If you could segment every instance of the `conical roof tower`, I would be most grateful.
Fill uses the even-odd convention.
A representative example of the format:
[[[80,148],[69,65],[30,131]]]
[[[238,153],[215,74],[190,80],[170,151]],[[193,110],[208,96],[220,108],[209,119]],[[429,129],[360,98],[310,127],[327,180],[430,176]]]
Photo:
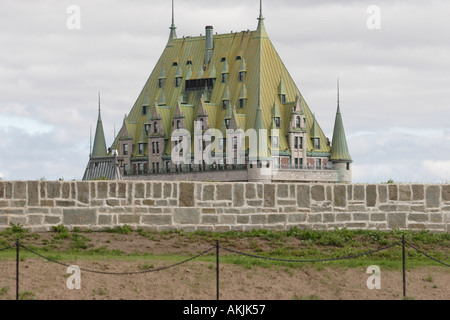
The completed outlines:
[[[332,143],[331,155],[330,160],[334,162],[353,162],[349,152],[345,132],[342,117],[340,109],[339,94],[339,82],[338,84],[338,94],[337,111],[335,121]]]
[[[97,125],[94,140],[93,147],[91,157],[103,157],[107,156],[107,149],[105,137],[102,123],[101,114],[100,98],[100,94],[99,92],[99,97],[98,116]]]

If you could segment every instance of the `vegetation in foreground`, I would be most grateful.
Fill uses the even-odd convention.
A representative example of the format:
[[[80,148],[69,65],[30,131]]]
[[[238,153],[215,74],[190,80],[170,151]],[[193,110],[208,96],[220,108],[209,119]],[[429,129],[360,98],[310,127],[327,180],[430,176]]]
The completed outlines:
[[[18,225],[11,224],[10,228],[0,233],[0,250],[15,244],[17,238],[25,246],[49,258],[59,260],[83,259],[102,260],[110,259],[141,260],[148,260],[144,265],[152,267],[151,260],[181,261],[203,251],[198,249],[199,245],[215,246],[217,239],[222,247],[257,256],[272,258],[277,260],[262,259],[234,253],[221,249],[221,263],[232,263],[250,267],[255,265],[264,266],[281,265],[289,267],[297,267],[303,265],[295,260],[310,260],[331,259],[356,255],[396,244],[391,248],[355,258],[313,263],[317,263],[318,269],[327,265],[349,267],[367,266],[367,261],[385,267],[400,268],[402,264],[402,235],[406,241],[439,261],[449,264],[450,233],[432,233],[428,231],[417,232],[400,230],[389,232],[375,230],[371,231],[340,229],[329,231],[310,230],[294,228],[288,231],[253,230],[245,232],[231,231],[222,233],[170,231],[157,232],[147,231],[140,228],[134,229],[127,225],[113,228],[100,232],[108,238],[102,245],[94,244],[91,240],[98,232],[80,230],[76,228],[70,231],[64,226],[56,226],[51,233],[45,235],[31,232]],[[134,241],[129,239],[138,239],[154,243],[162,243],[169,242],[173,248],[179,248],[181,253],[154,254],[136,249],[131,252],[109,248],[107,244],[116,241]],[[406,245],[407,268],[419,266],[443,266]],[[15,258],[15,247],[0,252],[0,259]],[[198,259],[211,262],[215,260],[214,250]],[[20,259],[31,258],[33,254],[22,249]],[[194,248],[187,253],[188,248]],[[294,260],[289,262],[279,260]]]

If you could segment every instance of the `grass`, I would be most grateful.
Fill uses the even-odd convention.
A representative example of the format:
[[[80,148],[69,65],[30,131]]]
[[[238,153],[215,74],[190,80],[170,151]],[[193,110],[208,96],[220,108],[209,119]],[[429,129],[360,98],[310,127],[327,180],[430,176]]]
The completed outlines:
[[[285,232],[265,230],[256,230],[245,232],[232,231],[220,233],[171,231],[153,232],[140,229],[134,230],[128,225],[109,229],[105,232],[113,237],[129,236],[142,237],[155,243],[176,239],[173,245],[176,249],[194,247],[200,243],[214,245],[217,239],[222,247],[230,248],[241,252],[274,259],[291,260],[312,260],[344,257],[359,254],[382,247],[401,242],[402,235],[409,242],[436,259],[448,263],[448,255],[450,244],[450,233],[433,233],[426,231],[416,232],[395,230],[391,232],[338,229],[331,231],[306,230],[293,228]],[[110,260],[114,259],[131,261],[144,260],[144,266],[153,266],[155,260],[164,261],[169,264],[179,262],[190,258],[195,254],[171,254],[155,255],[146,251],[126,253],[116,249],[111,249],[104,245],[94,246],[89,237],[90,232],[83,232],[75,229],[70,232],[63,226],[54,227],[50,238],[39,240],[41,235],[31,233],[18,225],[12,225],[7,230],[0,232],[0,249],[13,244],[16,239],[20,239],[31,249],[54,260]],[[323,262],[311,262],[319,268],[326,266],[361,267],[368,263],[391,268],[402,268],[402,247],[398,245],[391,248],[366,256],[356,258]],[[240,265],[246,268],[257,266],[269,267],[280,265],[292,268],[298,268],[306,264],[302,262],[287,262],[275,260],[262,259],[230,253],[221,248],[220,262]],[[407,246],[407,268],[432,265],[443,266]],[[215,249],[207,254],[197,259],[215,264]],[[15,258],[15,248],[0,252],[0,258]],[[21,249],[21,259],[32,258],[34,254]]]

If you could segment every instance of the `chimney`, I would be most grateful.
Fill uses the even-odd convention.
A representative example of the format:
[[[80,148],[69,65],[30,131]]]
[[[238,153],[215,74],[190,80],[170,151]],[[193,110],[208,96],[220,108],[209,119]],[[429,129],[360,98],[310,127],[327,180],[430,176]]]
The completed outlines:
[[[206,26],[206,41],[205,60],[205,65],[209,64],[210,61],[212,56],[214,47],[213,34],[213,26]]]

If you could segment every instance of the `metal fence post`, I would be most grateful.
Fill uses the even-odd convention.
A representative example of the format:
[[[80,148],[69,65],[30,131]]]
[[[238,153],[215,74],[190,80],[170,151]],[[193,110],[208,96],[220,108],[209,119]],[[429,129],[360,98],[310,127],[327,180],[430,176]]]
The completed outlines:
[[[403,267],[403,297],[405,300],[406,296],[406,273],[405,266],[406,262],[405,249],[405,237],[406,236],[402,235],[402,249]]]
[[[216,240],[216,299],[219,300],[219,240]]]
[[[19,251],[20,243],[18,238],[16,241],[16,300],[19,300]]]

